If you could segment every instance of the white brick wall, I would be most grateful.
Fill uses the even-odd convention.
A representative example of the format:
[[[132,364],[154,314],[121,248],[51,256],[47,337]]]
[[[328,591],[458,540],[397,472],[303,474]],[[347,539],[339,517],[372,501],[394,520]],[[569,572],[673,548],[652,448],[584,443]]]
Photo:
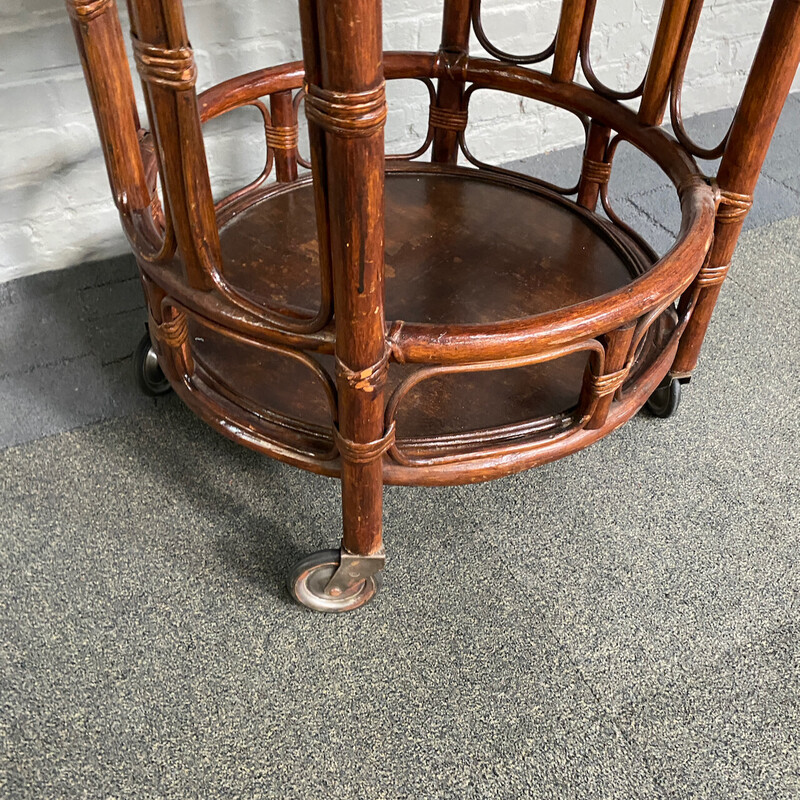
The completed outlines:
[[[126,247],[111,200],[87,94],[62,0],[2,0],[0,7],[0,281],[124,252]],[[295,0],[186,0],[186,17],[198,60],[200,88],[248,70],[301,57]],[[708,0],[688,72],[684,101],[685,115],[731,106],[737,101],[768,9],[769,0]],[[468,143],[478,157],[498,163],[576,143],[581,138],[581,126],[567,115],[537,103],[479,91],[472,106]],[[599,0],[592,49],[596,72],[617,87],[636,85],[643,74],[660,8],[660,0]],[[514,53],[545,47],[554,31],[560,4],[555,0],[484,0],[484,27],[495,44]],[[238,117],[244,127],[234,142],[229,132],[237,120],[212,125],[207,138],[211,171],[219,192],[257,175],[264,148],[253,116],[244,111]],[[436,50],[440,32],[441,0],[431,6],[430,0],[384,0],[385,48]],[[421,83],[405,82],[389,89],[391,108],[387,130],[387,149],[396,152],[413,150],[424,135],[427,98]]]

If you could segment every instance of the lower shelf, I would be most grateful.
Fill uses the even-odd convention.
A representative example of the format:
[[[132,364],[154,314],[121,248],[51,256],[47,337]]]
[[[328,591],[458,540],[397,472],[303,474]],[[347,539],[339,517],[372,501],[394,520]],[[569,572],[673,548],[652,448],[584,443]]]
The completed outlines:
[[[649,267],[649,259],[639,244],[592,215],[552,194],[516,180],[473,171],[416,168],[387,173],[386,185],[386,324],[399,320],[437,324],[495,322],[562,308],[621,288]],[[582,430],[578,411],[589,355],[585,349],[542,363],[493,370],[432,374],[404,393],[395,410],[396,447],[384,456],[386,483],[442,484],[484,480],[561,457],[596,440],[634,414],[665,375],[674,353],[676,317],[671,308],[658,318],[642,341],[634,366],[605,423],[597,430]],[[333,358],[328,354],[296,352],[225,333],[196,315],[189,319],[189,340],[197,368],[188,386],[165,370],[188,405],[226,436],[285,461],[324,474],[337,475],[340,469],[332,435],[336,412],[332,394]],[[280,186],[252,205],[230,210],[221,228],[225,278],[252,303],[276,303],[309,315],[316,311],[320,290],[312,189],[308,180]],[[386,388],[389,397],[427,365],[390,363]]]
[[[615,400],[605,424],[597,430],[588,431],[578,428],[575,410],[586,363],[571,356],[536,367],[457,375],[455,381],[440,380],[422,392],[408,395],[396,413],[398,453],[384,455],[385,483],[441,485],[482,481],[530,468],[566,456],[605,436],[636,413],[660,383],[675,355],[674,314],[667,312],[653,325],[621,396]],[[176,390],[193,410],[221,433],[245,445],[283,461],[325,475],[338,476],[340,468],[332,440],[333,412],[325,392],[311,370],[284,355],[255,353],[245,344],[232,347],[226,338],[206,338],[195,324],[192,331],[197,351],[197,370],[190,388],[173,379]],[[419,367],[392,363],[386,388],[390,394],[410,371]],[[317,356],[313,360],[332,376],[331,357]]]

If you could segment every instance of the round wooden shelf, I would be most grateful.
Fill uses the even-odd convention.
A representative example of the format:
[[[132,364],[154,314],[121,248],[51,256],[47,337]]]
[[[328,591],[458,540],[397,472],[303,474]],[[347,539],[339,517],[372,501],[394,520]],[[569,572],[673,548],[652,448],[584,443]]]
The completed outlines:
[[[620,289],[646,270],[649,260],[637,243],[596,216],[536,185],[467,169],[446,171],[422,165],[386,172],[386,329],[401,320],[443,325],[499,322],[560,309]],[[488,462],[505,473],[529,466],[530,459],[549,460],[552,442],[563,456],[566,437],[575,423],[590,352],[579,351],[542,363],[496,369],[432,375],[408,391],[397,405],[395,459],[385,458],[385,481],[399,483],[442,483],[477,479]],[[285,349],[242,339],[195,315],[189,320],[189,337],[197,371],[187,402],[224,432],[242,439],[248,430],[256,448],[261,438],[279,444],[277,457],[326,474],[338,474],[339,464],[333,444],[334,408],[320,376]],[[308,179],[273,188],[254,203],[220,213],[225,280],[240,294],[255,305],[278,305],[310,317],[318,306],[320,293],[318,252],[311,183]],[[629,385],[655,387],[666,369],[664,346],[674,325],[674,314],[668,310],[643,339]],[[574,431],[577,450],[636,412],[649,388],[615,404],[615,411],[602,431]],[[387,378],[387,396],[424,365],[390,363]],[[332,355],[316,352],[304,354],[333,381],[335,372]],[[203,413],[202,395],[212,399],[217,412]],[[519,458],[498,452],[519,449]],[[541,443],[535,454],[529,450],[534,442]]]
[[[442,325],[499,322],[556,310],[619,289],[645,270],[649,261],[637,244],[583,209],[535,185],[470,169],[453,170],[415,165],[386,173],[385,318]],[[263,306],[283,306],[309,316],[319,308],[320,274],[312,184],[309,178],[276,188],[256,203],[221,215],[222,271],[229,284],[250,301]]]

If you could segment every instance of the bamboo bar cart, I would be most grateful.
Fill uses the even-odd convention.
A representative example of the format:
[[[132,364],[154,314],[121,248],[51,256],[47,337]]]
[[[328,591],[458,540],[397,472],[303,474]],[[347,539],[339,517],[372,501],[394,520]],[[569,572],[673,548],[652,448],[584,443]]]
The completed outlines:
[[[800,1],[774,0],[732,127],[715,148],[702,148],[686,133],[681,116],[681,88],[703,0],[664,0],[646,76],[635,91],[614,91],[595,75],[588,55],[596,0],[563,0],[554,41],[540,54],[517,56],[495,48],[482,28],[480,0],[445,0],[439,52],[382,52],[381,0],[298,0],[304,60],[251,72],[196,93],[197,72],[180,0],[128,0],[135,65],[143,82],[149,130],[141,128],[115,0],[66,0],[84,68],[116,205],[138,263],[149,312],[149,332],[135,355],[140,383],[153,394],[172,388],[193,411],[223,435],[274,458],[342,481],[343,536],[340,549],[320,551],[299,563],[288,580],[293,597],[313,610],[342,611],[360,607],[376,593],[385,561],[382,534],[383,484],[445,485],[487,480],[554,460],[588,446],[624,423],[646,404],[658,417],[672,414],[695,365],[774,129],[800,59]],[[563,188],[479,161],[468,148],[470,100],[485,88],[543,102],[575,114],[587,131],[583,163],[575,185]],[[618,143],[627,142],[653,161],[674,186],[682,220],[678,236],[663,258],[614,213],[607,190]],[[214,203],[202,133],[204,123],[242,106],[253,106],[263,118],[268,160],[258,180]],[[431,96],[426,138],[416,153],[384,154],[385,82],[400,79],[419,80]],[[308,123],[308,152],[297,145],[300,114]],[[704,175],[696,160],[721,159],[716,176]],[[472,33],[490,57],[467,54]],[[673,134],[660,127],[668,110]]]

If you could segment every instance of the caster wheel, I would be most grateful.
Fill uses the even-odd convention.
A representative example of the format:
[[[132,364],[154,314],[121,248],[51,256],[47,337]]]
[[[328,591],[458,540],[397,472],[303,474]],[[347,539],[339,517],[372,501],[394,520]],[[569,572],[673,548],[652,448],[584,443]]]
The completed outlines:
[[[325,588],[339,566],[340,558],[339,550],[330,549],[316,552],[305,558],[295,565],[288,579],[289,591],[297,602],[315,611],[328,612],[343,612],[357,609],[371,600],[382,584],[382,578],[379,572],[369,577],[337,596],[326,593]]]
[[[679,406],[681,394],[681,383],[676,379],[672,379],[667,383],[657,388],[646,402],[646,407],[650,414],[659,418],[667,418],[673,415]]]
[[[165,394],[171,390],[169,382],[164,375],[159,365],[157,356],[150,341],[149,334],[146,333],[140,341],[134,353],[134,363],[135,375],[138,386],[146,395],[155,397]]]

